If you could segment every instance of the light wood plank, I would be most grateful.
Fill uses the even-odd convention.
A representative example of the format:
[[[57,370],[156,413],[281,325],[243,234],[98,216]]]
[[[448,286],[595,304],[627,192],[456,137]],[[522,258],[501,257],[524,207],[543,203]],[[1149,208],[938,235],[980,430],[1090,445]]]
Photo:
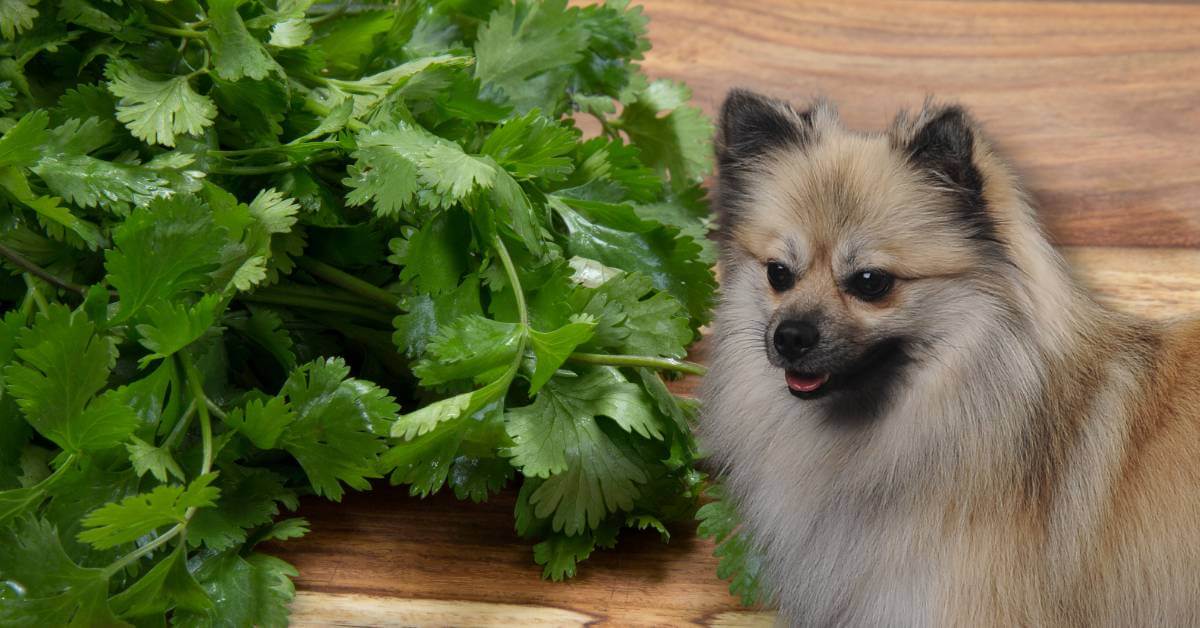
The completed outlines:
[[[602,618],[575,611],[549,607],[458,601],[392,598],[357,594],[346,594],[299,591],[292,606],[294,627],[347,626],[381,628],[397,626],[449,626],[479,628],[534,627],[581,627],[591,625]],[[764,628],[774,624],[774,614],[767,612],[731,611],[714,615],[706,624],[718,628]]]

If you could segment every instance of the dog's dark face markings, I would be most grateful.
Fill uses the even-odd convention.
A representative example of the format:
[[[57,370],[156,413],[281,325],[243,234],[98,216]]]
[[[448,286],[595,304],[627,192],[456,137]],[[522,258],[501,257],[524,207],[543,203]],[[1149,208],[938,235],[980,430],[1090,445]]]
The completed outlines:
[[[1004,256],[1003,243],[985,202],[983,175],[975,163],[976,139],[973,124],[959,107],[927,109],[913,121],[901,116],[888,134],[864,135],[844,130],[830,107],[820,103],[806,110],[744,91],[733,91],[722,107],[717,155],[720,171],[718,191],[727,292],[752,301],[762,320],[746,322],[760,327],[766,359],[780,371],[780,385],[800,399],[828,404],[826,417],[844,423],[877,415],[926,352],[924,347],[948,332],[954,309],[977,301],[987,290],[986,269]]]

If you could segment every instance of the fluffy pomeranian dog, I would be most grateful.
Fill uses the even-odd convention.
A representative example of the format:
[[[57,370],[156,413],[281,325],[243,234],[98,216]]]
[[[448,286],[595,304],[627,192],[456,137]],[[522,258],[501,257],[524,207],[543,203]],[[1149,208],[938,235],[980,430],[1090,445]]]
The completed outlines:
[[[745,91],[733,91],[722,107],[718,142],[722,296],[714,326],[710,373],[705,380],[701,438],[720,466],[749,531],[766,557],[766,574],[786,623],[808,626],[1200,626],[1200,322],[1149,322],[1106,310],[1081,289],[1045,236],[1020,185],[962,107],[928,105],[916,115],[901,114],[885,133],[847,131],[827,103],[802,109]]]

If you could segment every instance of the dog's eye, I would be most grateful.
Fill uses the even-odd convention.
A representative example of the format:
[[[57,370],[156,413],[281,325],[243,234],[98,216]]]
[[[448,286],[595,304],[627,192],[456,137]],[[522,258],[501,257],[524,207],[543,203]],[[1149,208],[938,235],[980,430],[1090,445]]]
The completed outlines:
[[[793,286],[795,278],[792,272],[784,265],[775,261],[769,261],[766,266],[769,283],[774,290],[781,292],[789,289]]]
[[[880,270],[864,270],[854,273],[851,277],[849,283],[850,291],[859,298],[866,301],[871,301],[881,298],[891,290],[894,284],[894,277]]]

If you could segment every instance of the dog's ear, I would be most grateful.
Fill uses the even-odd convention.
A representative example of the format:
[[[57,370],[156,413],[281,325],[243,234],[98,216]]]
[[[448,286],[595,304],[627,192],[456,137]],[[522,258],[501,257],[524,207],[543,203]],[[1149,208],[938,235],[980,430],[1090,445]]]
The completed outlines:
[[[927,107],[916,120],[911,130],[911,135],[903,147],[909,161],[920,171],[927,173],[939,187],[943,187],[961,200],[956,206],[974,236],[991,239],[994,235],[992,222],[987,212],[984,194],[984,178],[977,163],[977,137],[976,126],[966,111],[961,106],[946,106],[934,108]]]
[[[729,92],[721,108],[719,116],[719,130],[716,145],[718,163],[724,169],[746,163],[776,148],[789,145],[802,146],[809,140],[812,127],[812,111],[798,112],[785,102],[774,99],[744,89],[734,89]]]
[[[804,148],[814,137],[813,110],[798,112],[787,103],[742,89],[733,89],[727,96],[721,108],[715,145],[718,167],[718,182],[716,188],[716,205],[721,228],[718,233],[729,233],[741,211],[742,200],[748,195],[754,165],[767,153],[789,146]]]
[[[945,182],[964,189],[982,194],[982,178],[974,162],[975,132],[968,114],[959,106],[949,106],[924,114],[907,147],[910,161],[919,168],[932,172]]]

